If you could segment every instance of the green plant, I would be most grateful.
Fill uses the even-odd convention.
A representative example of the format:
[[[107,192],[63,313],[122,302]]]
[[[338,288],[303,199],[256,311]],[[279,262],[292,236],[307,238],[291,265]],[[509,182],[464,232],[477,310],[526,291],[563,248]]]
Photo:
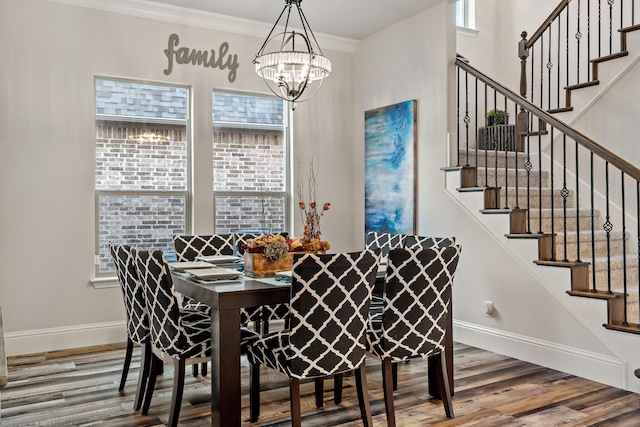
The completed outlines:
[[[487,126],[498,125],[502,125],[507,124],[509,115],[505,110],[499,110],[493,109],[486,113],[487,121]]]

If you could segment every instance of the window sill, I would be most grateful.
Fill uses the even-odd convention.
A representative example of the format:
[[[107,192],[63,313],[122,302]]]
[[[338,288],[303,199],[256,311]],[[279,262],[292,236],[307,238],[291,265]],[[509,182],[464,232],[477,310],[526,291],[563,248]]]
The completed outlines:
[[[112,277],[106,276],[104,277],[97,277],[90,280],[90,283],[93,285],[95,289],[100,289],[113,288],[120,287],[120,285],[117,277],[113,276]]]
[[[456,29],[457,34],[469,37],[475,37],[479,34],[479,30],[478,30],[471,28],[457,26]]]

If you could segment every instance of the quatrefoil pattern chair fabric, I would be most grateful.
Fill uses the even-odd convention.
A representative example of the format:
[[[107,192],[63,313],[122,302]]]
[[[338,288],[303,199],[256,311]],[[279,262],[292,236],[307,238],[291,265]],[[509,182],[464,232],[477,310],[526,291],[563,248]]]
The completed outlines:
[[[197,257],[203,256],[224,255],[235,255],[232,234],[215,234],[211,235],[178,235],[174,236],[174,247],[176,251],[178,261],[195,261]]]
[[[444,248],[411,250],[405,249],[393,249],[389,254],[387,275],[385,281],[384,301],[381,322],[372,320],[367,335],[367,350],[383,359],[389,358],[394,362],[420,356],[424,358],[432,354],[444,351],[444,341],[451,301],[451,289],[461,250],[461,246],[451,246]]]
[[[259,235],[254,233],[234,233],[234,241],[236,252],[238,256],[243,256],[245,251],[243,247],[250,239],[255,239]]]
[[[322,377],[357,369],[365,360],[366,330],[369,308],[379,257],[379,251],[367,250],[363,252],[331,254],[295,254],[293,264],[290,330],[281,331],[253,342],[248,348],[248,358],[251,364],[261,364],[277,370],[297,379]]]
[[[124,245],[119,246],[111,245],[110,250],[111,256],[115,265],[118,278],[121,285],[125,306],[125,313],[128,337],[134,342],[142,345],[150,336],[149,319],[145,307],[144,289],[138,278],[135,259],[130,246]]]
[[[365,249],[374,249],[379,248],[381,251],[381,257],[385,259],[388,255],[390,249],[402,247],[405,245],[406,234],[396,234],[380,232],[368,232],[366,236]]]
[[[179,300],[164,258],[162,251],[139,251],[136,258],[138,271],[145,288],[145,298],[149,312],[150,320],[151,342],[152,346],[174,358],[184,358],[209,357],[211,348],[211,329],[210,318],[204,313],[193,311],[184,317],[180,310]]]
[[[423,248],[441,248],[449,246],[455,245],[455,237],[430,237],[411,235],[407,235],[405,241],[404,248],[413,250]]]

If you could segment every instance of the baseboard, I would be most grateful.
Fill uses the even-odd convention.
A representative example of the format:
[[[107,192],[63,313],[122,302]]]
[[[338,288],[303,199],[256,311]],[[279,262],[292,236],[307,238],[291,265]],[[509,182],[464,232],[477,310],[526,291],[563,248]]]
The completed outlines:
[[[554,343],[461,321],[454,320],[454,341],[494,352],[584,378],[620,388],[625,388],[625,383],[627,364],[616,358]]]
[[[68,327],[25,331],[9,333],[5,333],[5,345],[7,356],[30,354],[100,345],[117,343],[126,341],[126,324],[122,321],[117,322],[109,322]]]

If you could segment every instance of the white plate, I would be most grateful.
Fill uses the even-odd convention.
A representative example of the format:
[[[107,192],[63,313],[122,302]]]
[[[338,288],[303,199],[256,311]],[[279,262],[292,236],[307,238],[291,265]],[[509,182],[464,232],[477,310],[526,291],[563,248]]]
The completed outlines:
[[[241,274],[239,271],[230,269],[221,268],[213,267],[214,268],[199,269],[189,270],[185,270],[185,272],[193,275],[200,279],[214,280],[227,279],[231,279],[239,277]]]
[[[222,263],[229,263],[238,262],[242,260],[242,258],[236,256],[228,255],[214,255],[210,256],[203,256],[197,257],[198,260],[203,261],[209,263],[217,264]]]
[[[166,263],[169,267],[178,271],[184,271],[187,269],[193,269],[210,268],[211,264],[205,262],[199,261],[187,261],[183,262],[172,262]]]

